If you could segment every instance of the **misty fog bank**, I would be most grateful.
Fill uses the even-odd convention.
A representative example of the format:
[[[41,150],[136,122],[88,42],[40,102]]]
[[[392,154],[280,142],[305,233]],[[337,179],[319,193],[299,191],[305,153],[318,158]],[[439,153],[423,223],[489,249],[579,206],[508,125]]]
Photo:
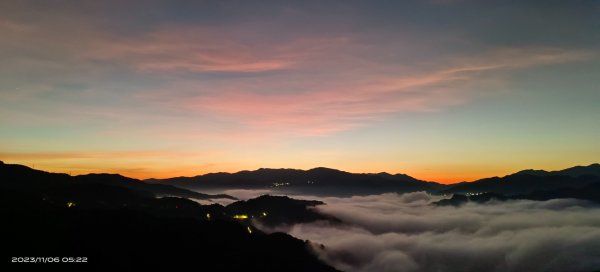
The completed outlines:
[[[265,231],[284,231],[296,237],[325,245],[325,250],[316,249],[324,260],[338,268],[349,272],[368,271],[590,271],[600,269],[600,207],[590,202],[571,199],[558,199],[547,201],[516,200],[504,202],[494,201],[484,204],[469,203],[459,207],[441,207],[430,204],[440,198],[423,192],[403,194],[387,194],[346,198],[328,197],[323,198],[306,196],[302,198],[321,200],[328,204],[316,207],[320,212],[337,217],[343,221],[342,225],[320,222],[279,227]]]

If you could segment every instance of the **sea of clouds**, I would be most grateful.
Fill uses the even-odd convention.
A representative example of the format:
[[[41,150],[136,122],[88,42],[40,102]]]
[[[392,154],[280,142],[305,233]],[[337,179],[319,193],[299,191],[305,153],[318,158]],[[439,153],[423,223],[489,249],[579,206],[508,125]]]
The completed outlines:
[[[459,207],[431,205],[440,197],[421,192],[402,194],[387,194],[368,196],[356,196],[347,198],[306,196],[301,198],[322,200],[328,204],[315,207],[320,212],[334,216],[342,220],[342,224],[319,222],[274,228],[265,231],[284,231],[298,238],[309,240],[317,244],[322,244],[326,247],[314,246],[322,259],[339,269],[350,272],[372,271],[376,272],[395,271],[589,271],[600,270],[600,206],[585,201],[570,199],[558,199],[546,201],[512,200],[504,202],[494,201],[483,204],[469,203]]]

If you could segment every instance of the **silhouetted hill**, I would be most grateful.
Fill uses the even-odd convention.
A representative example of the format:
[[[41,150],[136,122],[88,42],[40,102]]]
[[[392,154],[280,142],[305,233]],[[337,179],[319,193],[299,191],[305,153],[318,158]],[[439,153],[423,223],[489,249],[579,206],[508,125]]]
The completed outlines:
[[[314,211],[311,207],[325,204],[319,201],[297,200],[284,196],[277,196],[263,195],[263,196],[245,201],[240,201],[230,204],[226,208],[229,214],[247,215],[250,218],[269,226],[274,226],[282,224],[290,224],[311,222],[319,220],[327,220],[337,222],[340,220],[324,215]]]
[[[217,198],[236,199],[236,198],[224,194],[212,195],[200,193],[169,185],[157,184],[150,184],[136,179],[130,178],[115,174],[90,174],[86,175],[74,176],[77,181],[92,183],[97,183],[122,187],[129,188],[135,190],[143,190],[151,192],[158,196],[173,196],[200,199],[215,199]]]
[[[502,201],[519,199],[543,201],[554,199],[564,199],[568,198],[573,199],[580,199],[600,203],[600,182],[594,182],[581,187],[566,187],[555,189],[545,190],[541,189],[525,194],[521,194],[509,196],[506,196],[495,193],[482,193],[471,195],[454,194],[451,198],[442,200],[432,203],[433,205],[446,206],[450,205],[455,206],[459,206],[468,202],[484,203],[493,200],[497,200]]]
[[[481,193],[479,194],[466,196],[461,194],[454,194],[451,198],[447,199],[443,199],[432,203],[433,205],[444,206],[459,206],[464,204],[468,202],[483,203],[493,200],[503,201],[509,199],[503,195],[492,193]]]
[[[540,190],[525,194],[513,196],[513,198],[518,199],[541,200],[547,200],[561,198],[571,198],[587,200],[596,202],[600,204],[600,182],[595,182],[584,186],[579,188],[563,188],[548,190]]]
[[[600,176],[600,164],[596,163],[588,166],[577,166],[557,171],[533,170],[534,169],[523,170],[518,172],[512,175],[527,175],[544,176],[548,176],[555,175],[576,177],[587,176]]]
[[[600,174],[596,174],[599,166],[597,163],[586,167],[579,166],[559,171],[548,172],[544,171],[530,170],[521,171],[501,178],[500,177],[486,178],[472,182],[468,182],[452,185],[447,189],[439,191],[440,194],[448,194],[461,193],[459,194],[489,192],[507,195],[525,194],[541,190],[549,190],[563,188],[579,188],[595,182],[600,182]]]
[[[197,190],[208,189],[263,189],[267,188],[280,191],[284,193],[295,193],[321,195],[333,195],[340,196],[376,194],[390,192],[402,192],[423,191],[442,194],[467,193],[482,193],[489,192],[505,195],[524,194],[542,189],[577,188],[600,180],[600,164],[593,164],[588,166],[578,166],[558,171],[525,170],[503,177],[494,177],[448,185],[422,181],[403,174],[376,173],[356,174],[323,167],[308,170],[286,169],[273,169],[263,168],[253,171],[242,171],[235,173],[213,173],[192,177],[180,177],[160,180],[156,179],[146,180],[154,184],[168,184],[184,188]]]
[[[64,271],[157,270],[180,270],[192,268],[203,271],[337,271],[321,261],[312,253],[310,243],[281,233],[266,234],[236,219],[221,205],[204,205],[182,198],[169,197],[157,198],[150,191],[111,184],[122,178],[109,175],[94,175],[85,177],[85,181],[63,174],[46,173],[21,166],[0,164],[0,213],[2,217],[4,237],[2,241],[4,264],[9,264],[12,257],[85,257],[88,263],[74,263],[52,264],[53,269]],[[37,266],[41,267],[49,264],[30,264],[14,263],[15,268]],[[279,205],[288,206],[295,201],[288,198]],[[5,271],[15,271],[10,267]]]
[[[57,185],[68,185],[73,186],[78,183],[99,184],[127,188],[139,194],[145,195],[166,196],[173,196],[200,199],[210,199],[221,198],[236,199],[230,196],[221,194],[219,195],[212,195],[200,193],[169,185],[155,184],[149,184],[139,180],[122,176],[117,174],[93,174],[74,176],[58,173],[53,173],[32,169],[26,166],[2,163],[0,166],[0,174],[5,185],[16,182],[23,182],[33,185],[39,189],[51,187]]]
[[[154,179],[146,181],[156,184],[169,184],[184,188],[193,189],[231,188],[240,189],[257,189],[268,188],[289,191],[299,191],[303,193],[318,194],[350,195],[355,194],[374,194],[387,192],[436,191],[445,186],[437,183],[421,181],[406,175],[399,174],[393,175],[385,173],[373,174],[356,174],[322,167],[308,170],[286,169],[271,169],[263,168],[253,171],[242,171],[235,173],[214,173],[191,177],[182,177],[158,180]]]

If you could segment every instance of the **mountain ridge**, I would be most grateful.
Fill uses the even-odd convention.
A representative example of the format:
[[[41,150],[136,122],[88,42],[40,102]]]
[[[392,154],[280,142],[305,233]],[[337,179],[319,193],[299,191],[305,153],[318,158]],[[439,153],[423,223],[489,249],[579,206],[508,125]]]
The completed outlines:
[[[6,164],[0,160],[0,176],[4,178],[2,182],[27,182],[44,187],[66,184],[75,184],[80,183],[106,185],[126,188],[142,194],[150,194],[158,196],[173,196],[200,199],[207,199],[226,198],[235,200],[235,198],[223,194],[213,195],[201,193],[166,184],[151,184],[137,179],[131,178],[118,174],[105,174],[107,173],[77,175],[73,176],[63,173],[55,173],[34,169],[23,165],[15,164]]]
[[[374,173],[352,173],[325,167],[318,167],[307,170],[288,168],[260,168],[256,170],[246,170],[233,173],[222,172],[216,173],[209,173],[192,177],[183,177],[163,179],[151,179],[146,181],[152,183],[167,184],[190,189],[229,188],[242,189],[267,189],[291,191],[298,190],[309,193],[320,194],[350,195],[357,194],[374,194],[390,192],[397,192],[424,191],[443,194],[454,193],[491,192],[506,194],[526,194],[542,188],[549,189],[556,189],[564,187],[581,187],[598,180],[593,177],[600,177],[600,164],[595,163],[587,166],[576,166],[556,171],[534,170],[524,170],[501,177],[491,177],[469,182],[463,182],[452,184],[443,184],[435,182],[420,180],[404,174],[391,174],[386,172]]]
[[[267,189],[291,191],[297,190],[317,194],[325,194],[334,193],[338,195],[371,194],[390,192],[424,191],[433,192],[445,186],[438,183],[419,180],[404,174],[372,173],[353,173],[325,167],[317,167],[307,170],[284,168],[260,168],[256,170],[247,170],[230,173],[223,172],[206,174],[192,177],[182,177],[163,179],[149,179],[144,181],[154,184],[168,184],[189,189],[212,189],[216,188],[235,189]]]
[[[472,182],[468,182],[458,183],[450,186],[446,189],[440,191],[441,194],[452,194],[457,193],[461,194],[486,193],[497,193],[505,195],[512,195],[529,194],[539,190],[553,190],[569,188],[581,188],[600,181],[600,164],[596,163],[586,166],[576,166],[556,171],[534,170],[530,169],[524,170],[502,177],[493,177],[480,179]]]
[[[537,175],[541,176],[554,175],[564,175],[576,177],[586,175],[600,175],[600,163],[595,163],[585,166],[575,166],[567,168],[560,170],[550,171],[539,169],[528,169],[522,170],[510,175]]]
[[[376,194],[392,192],[400,193],[418,191],[425,191],[439,194],[470,193],[496,193],[506,195],[528,194],[541,189],[548,190],[554,190],[562,188],[580,188],[592,183],[600,181],[600,164],[595,163],[585,166],[576,166],[554,171],[525,169],[502,177],[491,177],[469,182],[446,184],[420,180],[405,174],[391,174],[386,172],[372,173],[352,173],[336,169],[324,167],[317,167],[306,170],[290,168],[261,168],[254,170],[244,170],[232,173],[224,172],[210,173],[189,177],[176,177],[164,179],[152,179],[140,180],[126,177],[119,174],[90,174],[74,176],[73,178],[87,181],[102,180],[103,183],[120,182],[121,186],[130,187],[144,186],[146,190],[150,190],[161,194],[197,198],[191,195],[196,193],[191,191],[206,189],[268,189],[285,193],[299,192],[318,195],[337,195],[342,196]],[[59,173],[49,173],[58,179],[64,179],[72,176]],[[11,165],[14,167],[39,171],[20,165]],[[0,161],[0,165],[4,167],[11,164],[6,164]],[[228,196],[220,195],[221,197],[228,198]]]

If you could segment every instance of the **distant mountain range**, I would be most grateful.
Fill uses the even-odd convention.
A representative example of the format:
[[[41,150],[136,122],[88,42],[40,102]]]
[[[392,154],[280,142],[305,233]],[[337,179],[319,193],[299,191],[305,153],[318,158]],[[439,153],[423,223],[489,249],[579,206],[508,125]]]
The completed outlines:
[[[263,168],[252,171],[242,171],[235,173],[213,173],[191,177],[180,177],[165,179],[151,179],[143,181],[113,174],[91,174],[71,177],[65,174],[56,174],[35,170],[19,165],[1,164],[0,169],[10,169],[10,175],[5,171],[0,172],[4,176],[8,175],[27,176],[29,182],[38,182],[39,178],[48,179],[48,174],[55,180],[103,184],[128,188],[140,193],[147,193],[159,196],[175,196],[200,199],[221,198],[234,198],[226,195],[207,195],[195,191],[218,189],[271,189],[275,192],[341,196],[377,194],[392,192],[401,193],[419,191],[425,191],[435,194],[463,194],[468,195],[488,193],[511,196],[537,194],[542,196],[544,191],[559,191],[567,189],[577,190],[584,187],[597,188],[592,185],[600,182],[600,163],[586,166],[578,166],[558,171],[530,170],[523,170],[507,176],[486,178],[470,182],[451,184],[444,184],[419,180],[404,174],[372,173],[361,173],[357,174],[323,167],[308,170]]]
[[[362,195],[395,192],[401,193],[405,192],[422,191],[439,194],[456,194],[493,193],[508,195],[526,194],[542,190],[548,190],[564,188],[580,188],[600,181],[600,164],[593,164],[588,166],[578,166],[558,171],[526,170],[502,177],[486,178],[471,182],[465,182],[454,184],[444,184],[424,181],[402,174],[375,173],[357,174],[326,168],[316,168],[308,170],[286,169],[273,169],[263,168],[253,171],[243,171],[235,173],[214,173],[191,177],[181,177],[165,179],[151,179],[146,181],[153,184],[167,184],[194,190],[211,189],[219,188],[224,189],[269,189],[285,192],[295,192],[320,195]]]
[[[544,176],[548,176],[555,175],[575,177],[588,176],[600,176],[600,164],[596,163],[588,166],[577,166],[557,171],[533,170],[534,169],[523,170],[518,172],[512,175],[521,175]]]
[[[525,170],[503,177],[495,177],[482,179],[472,182],[466,182],[450,185],[445,189],[439,191],[438,193],[445,194],[453,194],[458,193],[462,194],[485,193],[494,193],[506,195],[514,195],[527,194],[542,190],[553,190],[565,188],[580,188],[591,184],[600,182],[600,164],[594,164],[587,166],[578,166],[558,171],[530,170]]]
[[[595,182],[579,187],[563,187],[556,189],[538,189],[530,193],[513,195],[504,195],[490,192],[469,194],[468,195],[457,193],[453,194],[451,198],[443,199],[433,203],[434,205],[445,206],[458,206],[469,202],[482,203],[494,200],[501,201],[521,199],[542,201],[556,199],[565,199],[567,198],[585,200],[600,203],[600,182]]]
[[[356,174],[333,169],[320,167],[308,170],[288,169],[275,169],[263,168],[252,171],[242,171],[235,173],[213,173],[192,177],[181,177],[165,179],[151,179],[146,181],[153,184],[167,184],[194,190],[222,188],[233,189],[264,189],[268,188],[279,191],[293,191],[321,195],[333,195],[374,194],[389,192],[401,192],[422,191],[435,192],[447,187],[439,183],[422,181],[403,174],[378,173],[374,174]]]

